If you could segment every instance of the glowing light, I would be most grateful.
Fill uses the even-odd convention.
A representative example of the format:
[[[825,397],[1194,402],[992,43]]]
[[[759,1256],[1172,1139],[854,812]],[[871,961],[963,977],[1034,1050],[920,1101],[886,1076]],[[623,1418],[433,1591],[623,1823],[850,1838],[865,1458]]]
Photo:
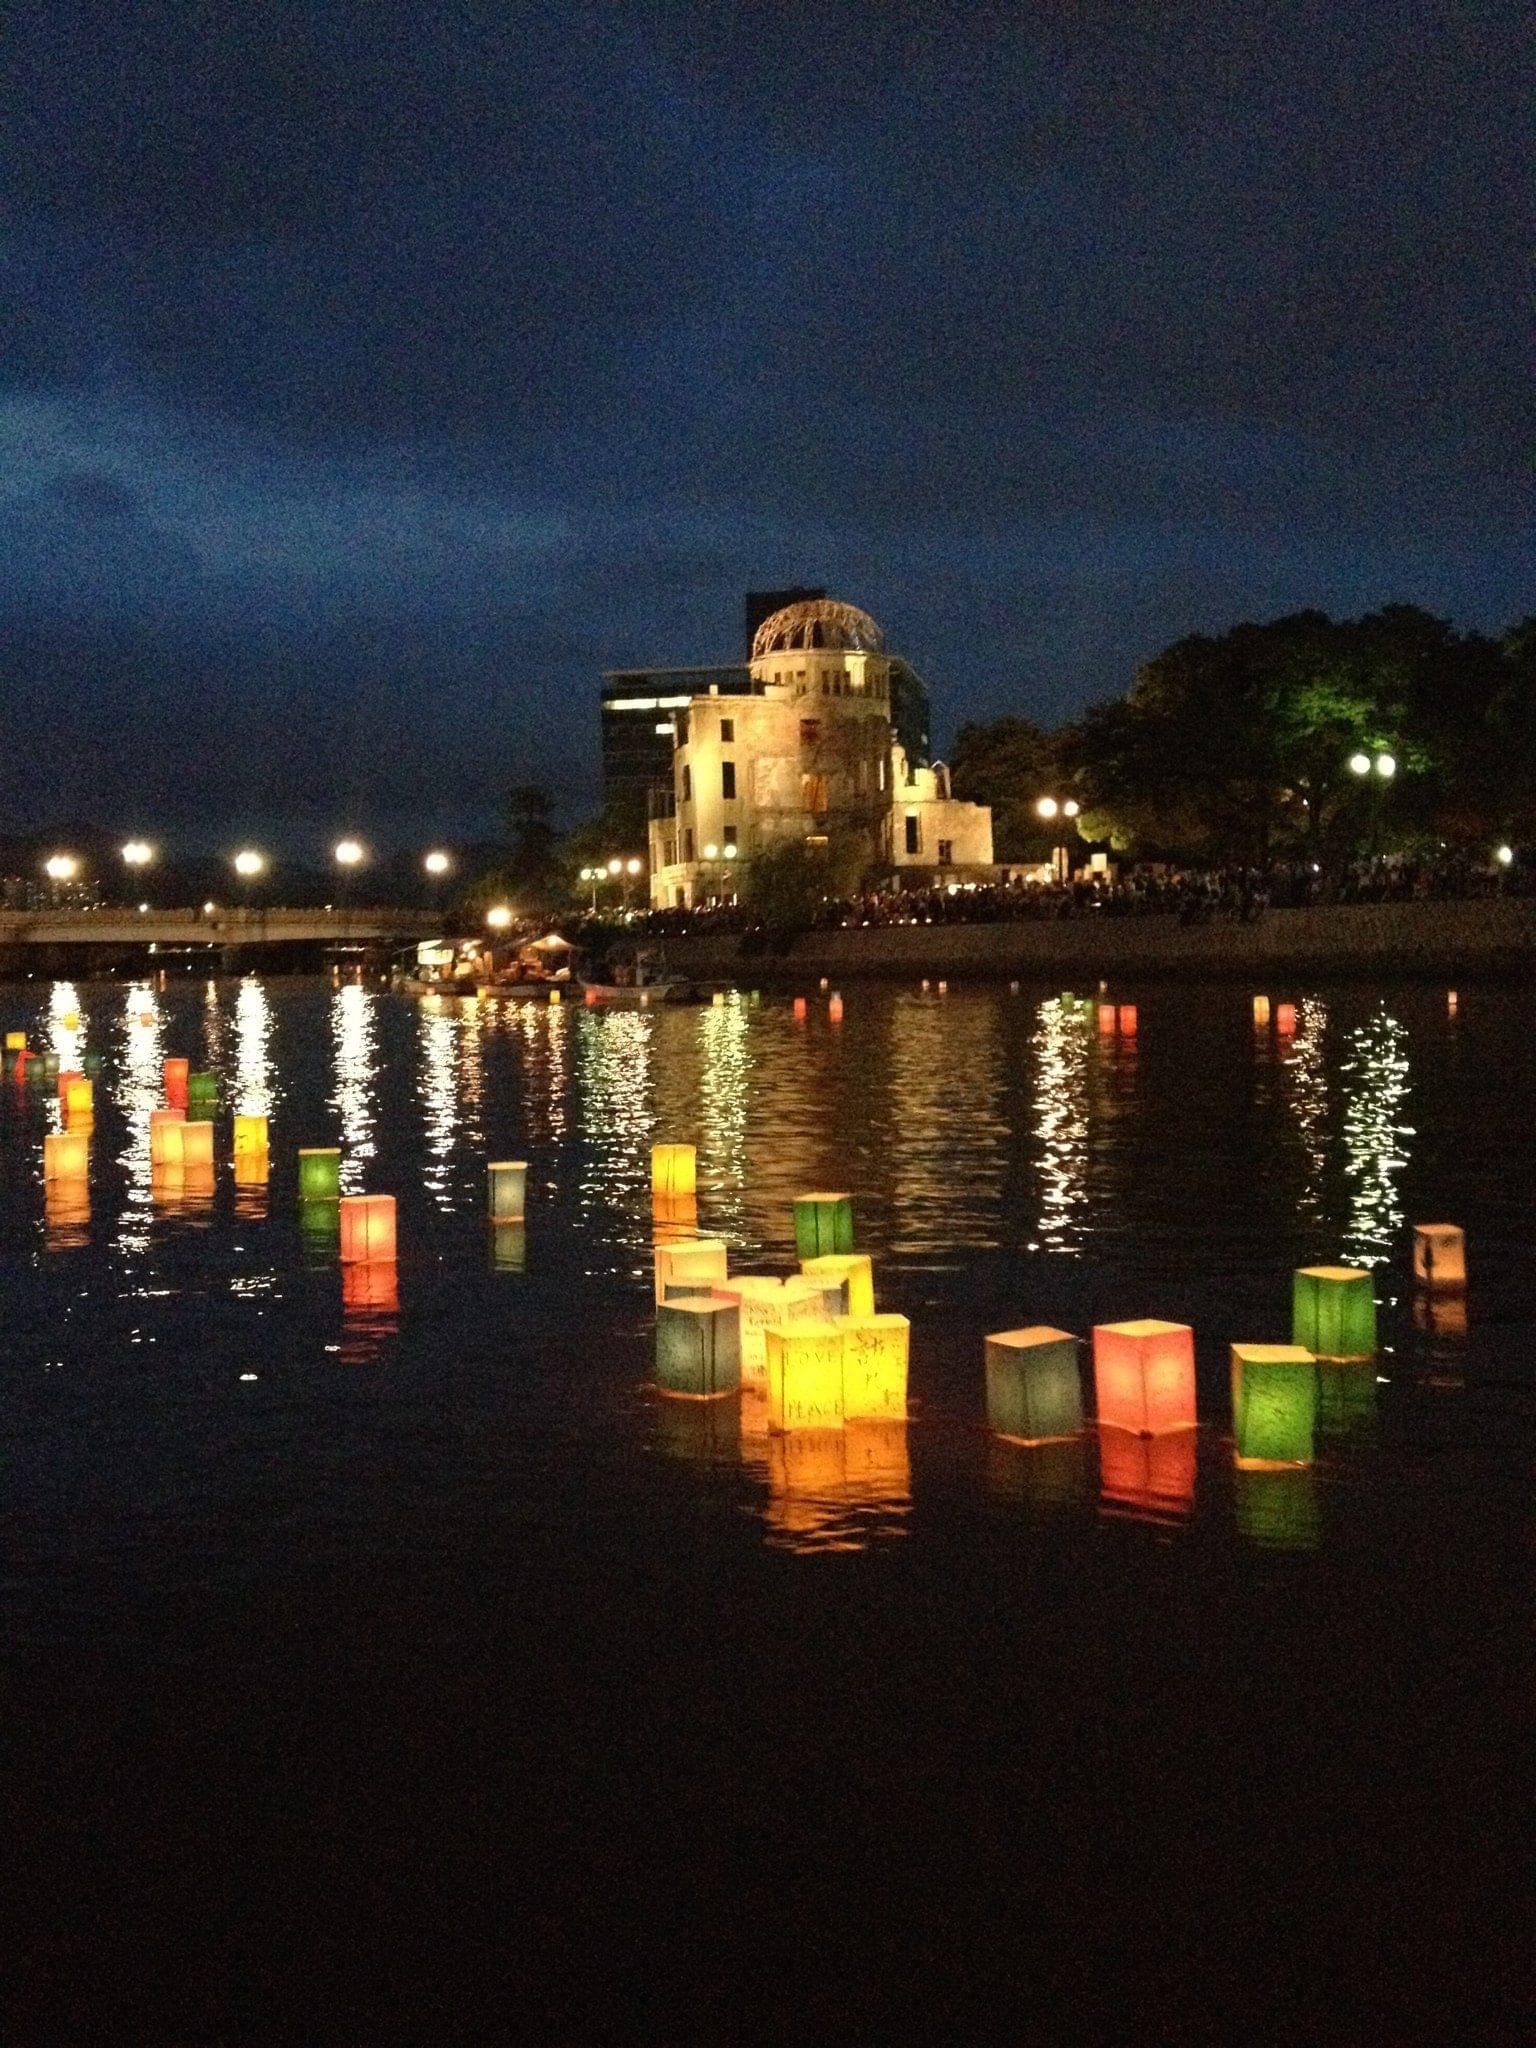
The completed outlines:
[[[734,1301],[719,1299],[682,1299],[663,1304],[657,1311],[655,1346],[655,1372],[657,1387],[664,1393],[684,1398],[715,1399],[735,1393],[740,1387],[740,1350],[738,1310]]]
[[[1376,774],[1384,780],[1392,778],[1397,771],[1397,761],[1390,753],[1382,752],[1375,757],[1374,765]]]
[[[512,910],[504,905],[495,905],[487,911],[485,921],[488,927],[494,930],[504,930],[512,923]]]
[[[659,1306],[685,1293],[727,1286],[727,1247],[723,1240],[702,1238],[677,1243],[656,1245],[654,1255],[656,1301]]]
[[[801,1269],[805,1277],[824,1287],[836,1286],[841,1290],[846,1313],[855,1317],[873,1316],[875,1312],[872,1261],[869,1255],[853,1253],[834,1253],[802,1258]]]
[[[1373,1277],[1368,1270],[1343,1266],[1298,1268],[1293,1277],[1293,1342],[1318,1358],[1335,1362],[1360,1361],[1372,1358],[1376,1349],[1376,1312]]]
[[[526,1200],[527,1163],[519,1161],[491,1162],[487,1168],[489,1213],[492,1221],[497,1223],[518,1222],[524,1219]]]
[[[392,1263],[396,1255],[396,1206],[394,1197],[387,1195],[353,1195],[341,1197],[339,1205],[340,1237],[340,1256],[343,1264]]]
[[[1037,1326],[994,1334],[984,1339],[988,1426],[1008,1440],[1033,1445],[1070,1438],[1081,1432],[1083,1420],[1079,1363],[1080,1343],[1073,1335],[1049,1327]]]
[[[1076,818],[1080,813],[1080,804],[1075,800],[1069,799],[1062,806],[1063,815],[1069,818]]]
[[[1391,1256],[1404,1220],[1398,1182],[1408,1162],[1403,1141],[1415,1133],[1400,1117],[1407,1093],[1409,1068],[1404,1027],[1384,1010],[1349,1034],[1350,1054],[1340,1070],[1346,1091],[1343,1125],[1346,1175],[1350,1192],[1350,1228],[1344,1244],[1347,1259],[1362,1266]]]
[[[1350,756],[1347,764],[1351,772],[1357,776],[1362,777],[1369,775],[1372,766],[1371,757],[1363,752],[1357,752]]]
[[[441,850],[432,850],[425,855],[423,865],[426,872],[431,876],[440,877],[450,870],[452,863],[449,855]]]
[[[1426,1289],[1451,1293],[1463,1291],[1466,1284],[1466,1270],[1464,1233],[1458,1225],[1442,1224],[1416,1224],[1413,1234],[1413,1265],[1416,1282]]]
[[[1512,847],[1507,844],[1502,844],[1495,850],[1495,859],[1501,865],[1506,867],[1512,864],[1514,856]]]
[[[622,870],[623,863],[619,857],[611,857],[607,864],[607,870],[610,875],[617,876]]]
[[[1310,1351],[1297,1345],[1232,1344],[1230,1354],[1233,1419],[1236,1463],[1247,1470],[1311,1464],[1318,1405],[1318,1381],[1315,1361]]]
[[[1156,1435],[1197,1426],[1193,1331],[1187,1326],[1149,1318],[1117,1324],[1096,1326],[1092,1335],[1097,1411],[1100,1424],[1144,1435]]]
[[[845,1421],[902,1420],[906,1418],[910,1344],[909,1319],[897,1314],[878,1314],[871,1312],[846,1316],[839,1324],[843,1338],[843,1405]]]
[[[640,875],[642,863],[638,857],[631,857],[626,864],[626,872],[632,877]]]
[[[80,864],[78,858],[68,854],[56,854],[49,857],[44,864],[44,871],[48,878],[57,883],[67,882],[74,879],[78,875]]]
[[[148,843],[141,840],[131,840],[121,848],[121,857],[125,864],[132,868],[141,868],[152,862],[155,856],[155,849]]]
[[[1048,820],[1054,819],[1058,815],[1059,806],[1056,798],[1047,796],[1039,799],[1036,805],[1037,814],[1043,819]]]
[[[300,1148],[298,1155],[298,1179],[300,1200],[305,1203],[336,1202],[340,1193],[341,1152],[339,1148]]]
[[[765,1332],[769,1428],[781,1432],[805,1429],[841,1429],[844,1420],[843,1397],[843,1334],[837,1326],[795,1322]]]
[[[267,865],[266,858],[257,850],[247,848],[237,853],[233,861],[234,871],[243,878],[253,878],[263,873]],[[205,905],[205,909],[211,909],[212,905]]]
[[[652,1147],[652,1196],[657,1202],[696,1194],[696,1148],[688,1144],[657,1144]]]
[[[719,849],[715,842],[708,842],[703,849],[703,855],[706,860],[713,860],[718,857]]]
[[[337,863],[344,867],[353,867],[359,865],[365,857],[364,848],[356,839],[346,838],[335,844],[334,857]]]

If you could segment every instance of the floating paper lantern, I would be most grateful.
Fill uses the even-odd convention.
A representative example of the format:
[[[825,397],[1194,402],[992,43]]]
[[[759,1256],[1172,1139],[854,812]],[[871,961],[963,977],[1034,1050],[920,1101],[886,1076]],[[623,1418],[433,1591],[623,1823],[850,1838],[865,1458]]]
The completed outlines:
[[[1460,1227],[1452,1224],[1420,1224],[1413,1227],[1413,1268],[1417,1284],[1434,1291],[1459,1292],[1465,1288],[1466,1280],[1464,1233]]]
[[[940,979],[937,984],[938,992],[941,996],[947,995],[948,991],[948,983],[946,979]]]
[[[867,1313],[846,1315],[837,1325],[843,1336],[843,1407],[845,1420],[900,1420],[906,1417],[910,1346],[910,1324],[904,1315]]]
[[[682,1287],[723,1287],[727,1281],[727,1246],[723,1240],[699,1238],[674,1243],[656,1245],[654,1254],[656,1300],[659,1306],[671,1298],[670,1289]]]
[[[839,1023],[843,1020],[844,1012],[843,1001],[840,994],[835,994],[830,997],[828,1005],[828,1013],[829,1021],[833,1023]]]
[[[1099,1004],[1096,1012],[1098,1032],[1102,1035],[1113,1036],[1116,1030],[1117,1010],[1113,1004]]]
[[[845,1193],[813,1193],[796,1197],[793,1204],[796,1251],[799,1259],[834,1253],[852,1253],[854,1246],[853,1220],[851,1196]]]
[[[5,1052],[12,1053],[26,1050],[27,1041],[25,1032],[12,1031],[5,1035],[4,1046]]]
[[[187,1104],[189,1116],[202,1120],[209,1120],[216,1114],[217,1100],[217,1077],[211,1073],[200,1072],[189,1075],[187,1086]]]
[[[82,1064],[85,1074],[90,1077],[99,1077],[103,1070],[103,1058],[101,1054],[89,1052],[82,1057]]]
[[[925,978],[921,980],[920,989],[921,993],[925,995],[929,993],[930,987],[930,981]]]
[[[1290,1003],[1280,1003],[1275,1007],[1274,1018],[1276,1033],[1281,1036],[1292,1036],[1296,1029],[1296,1007]]]
[[[808,1011],[807,1000],[803,997],[795,997],[792,1008],[795,1021],[800,1022],[806,1021]]]
[[[521,1221],[525,1214],[527,1163],[518,1160],[489,1163],[487,1168],[489,1212],[492,1221],[496,1223]]]
[[[1253,1020],[1256,1027],[1267,1027],[1271,1020],[1271,1005],[1268,995],[1256,995],[1252,1002]]]
[[[526,1271],[527,1248],[526,1227],[521,1221],[497,1222],[491,1232],[491,1266],[496,1271],[521,1273]]]
[[[651,1155],[653,1200],[664,1200],[694,1196],[696,1192],[696,1149],[692,1144],[670,1143],[653,1145]]]
[[[342,1196],[339,1201],[340,1254],[342,1263],[393,1262],[396,1255],[396,1201],[391,1195]]]
[[[42,1054],[42,1065],[41,1070],[44,1078],[56,1081],[60,1071],[60,1060],[58,1054],[51,1052]]]
[[[269,1120],[265,1114],[241,1114],[235,1116],[233,1126],[233,1149],[235,1158],[267,1154],[269,1145]]]
[[[796,1322],[769,1329],[765,1337],[769,1428],[776,1431],[843,1427],[843,1335],[840,1325]]]
[[[71,1080],[64,1097],[63,1106],[66,1121],[72,1125],[92,1122],[94,1115],[94,1085],[91,1079],[82,1076]]]
[[[147,1029],[153,1027],[155,1023],[155,1013],[146,1010],[139,1013],[137,1021],[140,1027]]]
[[[741,1373],[743,1384],[763,1385],[766,1378],[766,1330],[789,1322],[803,1320],[829,1321],[842,1310],[842,1288],[824,1289],[814,1280],[798,1274],[787,1278],[759,1275],[733,1275],[719,1292],[736,1301],[739,1312]]]
[[[1339,1362],[1372,1358],[1376,1350],[1376,1310],[1373,1278],[1369,1270],[1345,1267],[1298,1268],[1293,1278],[1293,1341],[1319,1358]]]
[[[1311,1464],[1318,1405],[1317,1365],[1310,1351],[1296,1345],[1233,1344],[1230,1352],[1233,1419],[1236,1460],[1239,1466],[1255,1468]]]
[[[214,1135],[212,1123],[199,1119],[189,1119],[181,1125],[182,1165],[189,1172],[197,1168],[212,1168],[214,1163]]]
[[[1020,983],[1015,980],[1009,982],[1009,992],[1011,996],[1017,996],[1020,991]]]
[[[549,1002],[550,1006],[559,1006],[562,1000],[561,991],[557,988],[551,988],[549,995]]]
[[[1137,1036],[1138,1022],[1138,1013],[1135,1005],[1120,1005],[1117,1014],[1117,1029],[1120,1036],[1129,1038]]]
[[[657,1385],[663,1393],[695,1399],[714,1399],[734,1394],[740,1387],[740,1352],[738,1310],[735,1302],[704,1298],[667,1301],[657,1310],[655,1372]]]
[[[720,991],[715,991],[712,995],[712,1007],[717,1008],[725,1007],[726,1003],[726,997],[724,992]]]
[[[167,1106],[186,1108],[189,1096],[189,1061],[184,1058],[167,1058],[163,1065],[163,1084]]]
[[[1150,1319],[1096,1326],[1092,1336],[1098,1419],[1101,1425],[1150,1436],[1197,1426],[1193,1332],[1185,1325]]]
[[[1101,1488],[1105,1512],[1164,1523],[1186,1517],[1193,1505],[1196,1476],[1197,1437],[1193,1430],[1176,1431],[1159,1437],[1138,1436],[1111,1428],[1099,1434]]]
[[[320,1148],[300,1148],[298,1154],[298,1188],[300,1199],[305,1202],[336,1201],[340,1194],[340,1170],[341,1156],[339,1148],[324,1147]]]
[[[72,1130],[45,1134],[43,1150],[44,1182],[84,1181],[89,1175],[89,1148],[86,1136],[82,1132]]]
[[[150,1155],[152,1167],[180,1166],[183,1159],[184,1112],[177,1107],[152,1110],[149,1121]]]
[[[828,977],[822,977],[819,982],[819,989],[820,993],[824,994],[828,993],[830,985]]]
[[[1458,1012],[1458,996],[1456,990],[1449,990],[1447,994],[1447,1010],[1448,1016],[1454,1018]]]
[[[985,1340],[986,1401],[989,1426],[1001,1436],[1024,1444],[1033,1445],[1069,1438],[1081,1432],[1083,1421],[1078,1338],[1043,1325],[989,1335]]]
[[[589,988],[584,991],[584,1005],[590,1008],[598,1006],[599,998],[596,990]]]
[[[73,1084],[86,1078],[82,1069],[64,1069],[57,1074],[57,1093],[61,1106],[66,1102],[69,1089]]]
[[[656,1244],[681,1242],[698,1236],[698,1210],[696,1198],[690,1194],[666,1198],[653,1197],[653,1236]]]
[[[875,1312],[872,1261],[869,1255],[838,1252],[801,1260],[801,1271],[805,1277],[824,1287],[838,1287],[842,1290],[844,1312],[851,1316],[872,1316]]]

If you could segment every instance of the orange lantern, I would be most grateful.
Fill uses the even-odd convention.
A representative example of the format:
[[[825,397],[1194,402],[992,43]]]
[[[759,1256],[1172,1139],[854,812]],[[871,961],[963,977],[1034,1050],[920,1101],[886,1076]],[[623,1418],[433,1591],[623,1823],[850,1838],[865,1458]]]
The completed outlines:
[[[792,1012],[795,1022],[805,1022],[808,1014],[807,1001],[804,997],[796,997],[793,1001]]]
[[[86,1078],[81,1070],[61,1070],[57,1076],[57,1084],[58,1098],[61,1105],[67,1103],[68,1091],[72,1085]]]
[[[1456,990],[1448,990],[1447,995],[1447,1016],[1454,1018],[1458,1012],[1458,996]]]
[[[214,1165],[214,1128],[211,1123],[199,1120],[185,1122],[180,1126],[182,1147],[181,1157],[183,1166],[188,1172],[204,1169],[211,1171]]]
[[[390,1263],[396,1258],[396,1201],[391,1195],[342,1196],[339,1203],[340,1257],[343,1264]]]
[[[1193,1335],[1190,1326],[1150,1319],[1094,1327],[1093,1338],[1095,1383],[1099,1425],[1150,1436],[1197,1427]]]
[[[1117,1010],[1113,1004],[1099,1004],[1096,1013],[1099,1035],[1113,1036],[1116,1030]]]
[[[167,1058],[163,1065],[163,1082],[167,1107],[186,1109],[188,1100],[189,1060],[185,1058]]]
[[[1448,1224],[1422,1224],[1414,1226],[1413,1243],[1413,1261],[1415,1280],[1422,1287],[1432,1291],[1454,1293],[1463,1291],[1466,1284],[1464,1233],[1459,1226]]]
[[[828,1011],[829,1022],[838,1023],[843,1022],[844,1010],[843,1000],[840,994],[835,993],[829,998]]]
[[[1281,1003],[1276,1006],[1274,1014],[1275,1029],[1278,1036],[1293,1036],[1296,1029],[1296,1009],[1293,1003]]]
[[[152,1167],[180,1166],[183,1158],[183,1135],[186,1125],[185,1112],[177,1107],[153,1110],[149,1120],[150,1154]]]
[[[60,1182],[84,1182],[89,1175],[89,1150],[87,1138],[82,1132],[72,1130],[45,1134],[43,1155],[45,1183]]]
[[[1119,1034],[1124,1037],[1133,1037],[1137,1036],[1138,1020],[1136,1005],[1120,1005],[1117,1015],[1117,1026]]]
[[[45,1181],[44,1202],[47,1242],[52,1250],[86,1243],[87,1239],[85,1228],[90,1222],[90,1197],[87,1180],[71,1178]]]
[[[397,1265],[391,1260],[371,1260],[342,1266],[342,1309],[348,1314],[394,1312],[399,1306]]]
[[[698,1211],[696,1198],[692,1196],[678,1196],[669,1198],[653,1197],[653,1235],[656,1244],[674,1243],[698,1237]]]

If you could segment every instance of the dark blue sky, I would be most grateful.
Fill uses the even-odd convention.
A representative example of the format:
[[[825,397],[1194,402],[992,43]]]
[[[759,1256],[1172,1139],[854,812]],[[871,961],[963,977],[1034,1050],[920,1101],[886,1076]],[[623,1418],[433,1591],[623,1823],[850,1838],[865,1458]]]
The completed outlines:
[[[1497,0],[902,5],[411,4],[199,6],[48,1],[7,25],[0,390],[0,823],[23,827],[78,817],[220,844],[238,832],[289,833],[295,851],[344,824],[389,839],[487,826],[508,783],[540,775],[573,813],[596,798],[596,674],[604,666],[732,655],[744,587],[817,581],[869,608],[933,684],[941,740],[965,717],[1015,709],[1052,721],[1127,686],[1135,663],[1181,633],[1315,603],[1345,614],[1399,598],[1489,628],[1532,610],[1529,248],[1532,84],[1525,7]]]

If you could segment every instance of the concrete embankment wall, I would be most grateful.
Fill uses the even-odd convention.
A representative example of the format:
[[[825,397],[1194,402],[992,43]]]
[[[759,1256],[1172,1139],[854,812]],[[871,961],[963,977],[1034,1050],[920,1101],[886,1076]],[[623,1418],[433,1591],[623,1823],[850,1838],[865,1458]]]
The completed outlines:
[[[1081,916],[1004,924],[889,926],[810,932],[770,945],[732,933],[669,939],[667,958],[672,969],[702,979],[761,984],[825,975],[842,979],[935,977],[1012,978],[1079,976],[1242,978],[1286,973],[1311,976],[1524,977],[1536,970],[1536,902],[1513,898],[1468,902],[1388,903],[1273,910],[1247,926],[1227,917],[1189,928],[1172,916]]]

